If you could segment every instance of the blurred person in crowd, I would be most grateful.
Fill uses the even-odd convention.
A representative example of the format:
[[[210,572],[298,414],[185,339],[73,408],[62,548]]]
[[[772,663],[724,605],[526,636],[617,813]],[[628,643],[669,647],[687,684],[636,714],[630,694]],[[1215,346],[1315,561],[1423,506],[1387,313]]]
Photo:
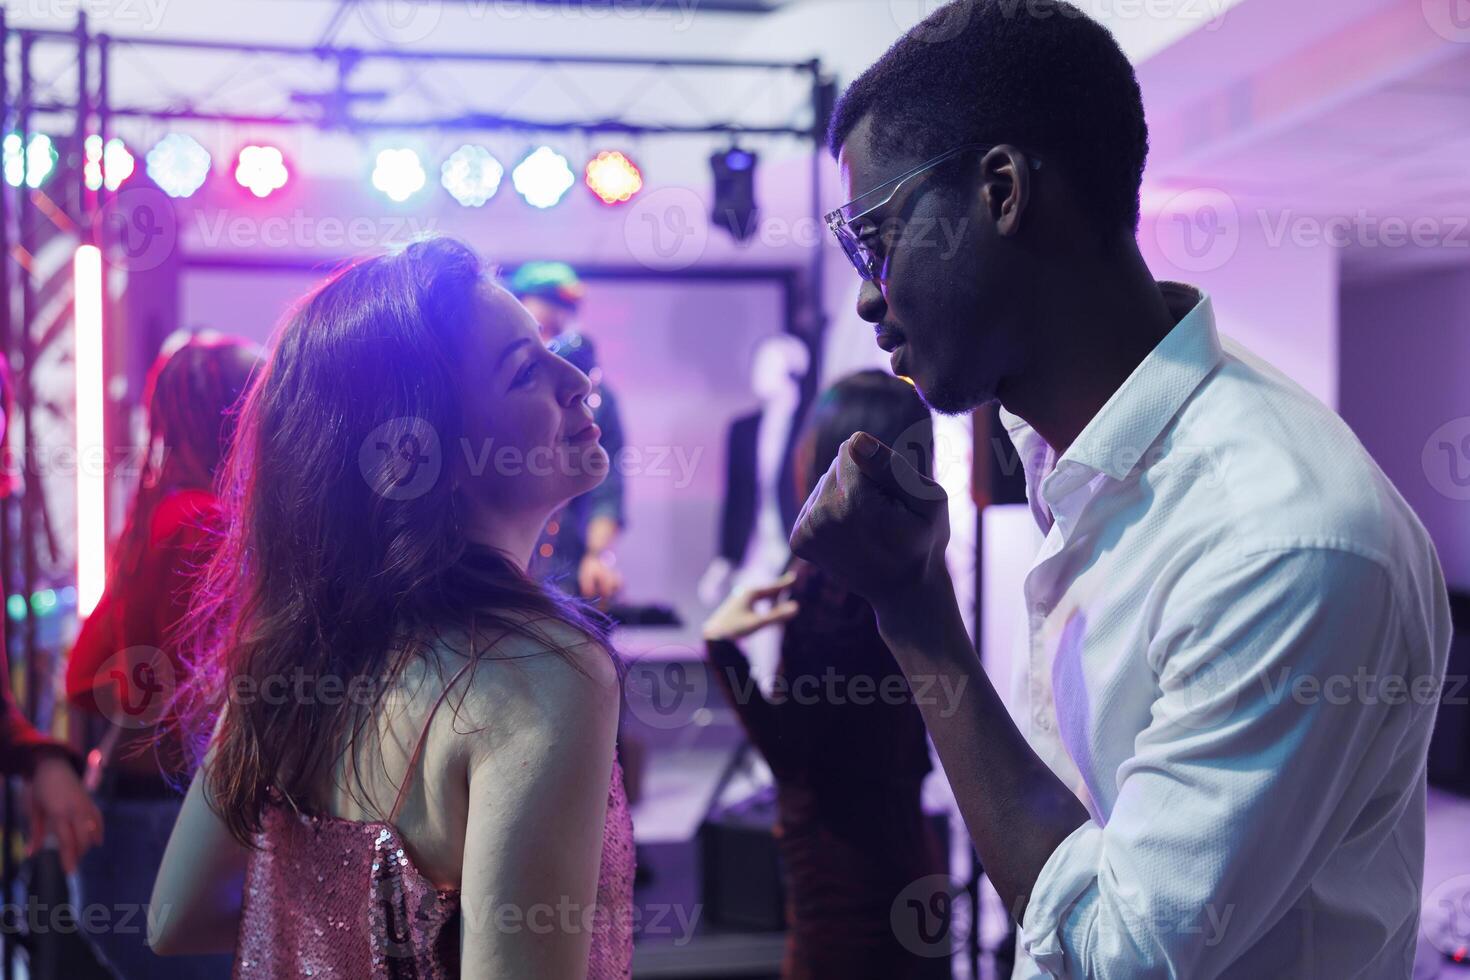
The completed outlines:
[[[92,852],[81,866],[82,903],[113,908],[144,907],[183,799],[179,783],[188,779],[185,749],[175,740],[160,741],[151,737],[185,668],[173,633],[187,609],[220,519],[213,484],[234,432],[234,410],[258,361],[258,351],[246,342],[211,334],[178,334],[168,342],[150,370],[144,393],[148,424],[148,456],[124,529],[113,550],[106,589],[81,629],[68,660],[66,680],[69,701],[109,722],[100,747],[91,753],[91,774],[113,846]],[[88,936],[126,978],[227,978],[231,961],[221,956],[162,960],[147,948],[145,929],[106,929]]]
[[[585,374],[544,347],[533,319],[460,242],[435,237],[348,267],[307,298],[283,327],[244,404],[222,487],[224,526],[188,621],[196,654],[178,709],[197,732],[213,728],[155,884],[149,943],[162,954],[234,949],[239,980],[316,974],[349,977],[627,977],[631,960],[632,831],[614,749],[620,679],[600,618],[526,574],[532,550],[551,512],[594,486],[606,468]],[[562,464],[504,474],[468,462],[463,446],[491,445],[553,455]],[[504,929],[501,908],[561,910],[532,929]]]
[[[751,359],[750,387],[759,407],[732,419],[726,435],[724,495],[721,504],[716,553],[695,587],[697,596],[711,610],[732,592],[767,584],[782,574],[790,562],[789,536],[801,504],[795,468],[798,444],[809,399],[802,396],[811,364],[810,350],[803,340],[790,333],[776,333],[758,341]],[[758,685],[767,686],[773,676],[779,656],[779,637],[772,631],[763,631],[746,641],[743,650]]]
[[[535,549],[532,575],[607,608],[622,588],[623,578],[617,567],[615,546],[625,525],[624,478],[617,465],[624,443],[623,427],[616,396],[606,383],[593,340],[578,327],[577,319],[587,288],[569,265],[559,262],[529,262],[516,269],[508,287],[537,321],[542,341],[588,376],[592,387],[587,400],[603,433],[601,441],[612,464],[604,481],[553,515]]]
[[[52,844],[58,849],[63,868],[70,874],[84,855],[103,841],[103,819],[82,783],[83,760],[64,743],[41,733],[28,721],[15,702],[11,689],[5,622],[0,617],[0,776],[20,775],[27,780],[29,793],[30,843],[33,850]],[[0,446],[6,446],[13,407],[13,388],[9,370],[0,359]],[[0,476],[0,495],[8,496],[11,489],[9,465]]]
[[[738,589],[706,620],[703,631],[714,675],[776,779],[779,817],[778,842],[788,875],[788,940],[782,975],[785,980],[896,980],[934,976],[935,960],[906,945],[891,923],[893,905],[911,883],[947,871],[946,849],[922,810],[920,788],[931,767],[924,722],[901,671],[878,633],[871,605],[815,566],[798,561],[794,569],[770,585]],[[927,473],[933,439],[930,415],[911,385],[882,371],[863,371],[839,381],[817,399],[799,445],[797,470],[803,494],[808,493],[854,431],[880,432],[889,444],[912,447],[917,468]],[[769,698],[756,685],[737,642],[770,625],[784,624],[777,678]]]

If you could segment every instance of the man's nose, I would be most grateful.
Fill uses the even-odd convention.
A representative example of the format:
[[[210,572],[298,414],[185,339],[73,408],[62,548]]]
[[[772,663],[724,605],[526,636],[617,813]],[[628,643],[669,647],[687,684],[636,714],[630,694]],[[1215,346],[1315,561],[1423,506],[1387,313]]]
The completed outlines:
[[[857,302],[857,312],[862,320],[872,323],[880,323],[887,314],[886,300],[877,284],[871,281],[864,281],[859,292]]]

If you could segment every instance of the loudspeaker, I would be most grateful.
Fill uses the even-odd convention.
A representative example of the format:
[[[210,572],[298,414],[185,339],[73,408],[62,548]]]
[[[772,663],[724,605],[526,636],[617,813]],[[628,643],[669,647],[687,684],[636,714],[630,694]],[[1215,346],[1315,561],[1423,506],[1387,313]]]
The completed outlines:
[[[785,929],[785,895],[782,868],[775,837],[777,814],[775,787],[767,787],[731,805],[713,809],[698,831],[702,876],[701,888],[705,921],[714,926],[741,931],[779,931]]]

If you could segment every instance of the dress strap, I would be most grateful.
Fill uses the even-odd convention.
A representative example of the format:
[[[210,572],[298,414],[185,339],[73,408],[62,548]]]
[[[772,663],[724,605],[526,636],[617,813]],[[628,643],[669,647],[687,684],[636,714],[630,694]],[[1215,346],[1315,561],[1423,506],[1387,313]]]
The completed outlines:
[[[471,666],[475,665],[476,659],[472,655],[467,661],[446,683],[438,697],[428,713],[409,760],[388,818],[388,823],[395,826],[398,813],[404,800],[423,749],[433,718],[453,687]]]

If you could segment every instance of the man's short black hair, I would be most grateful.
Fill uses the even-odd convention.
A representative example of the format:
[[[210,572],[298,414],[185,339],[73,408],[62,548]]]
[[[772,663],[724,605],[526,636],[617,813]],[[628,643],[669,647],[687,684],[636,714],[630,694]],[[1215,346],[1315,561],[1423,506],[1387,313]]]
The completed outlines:
[[[873,151],[877,158],[930,158],[965,142],[1010,143],[1065,168],[1102,231],[1138,227],[1140,181],[1149,144],[1141,97],[1133,69],[1109,31],[1069,4],[1058,0],[955,0],[914,27],[848,88],[835,107],[827,138],[834,156],[864,116],[872,115]]]

